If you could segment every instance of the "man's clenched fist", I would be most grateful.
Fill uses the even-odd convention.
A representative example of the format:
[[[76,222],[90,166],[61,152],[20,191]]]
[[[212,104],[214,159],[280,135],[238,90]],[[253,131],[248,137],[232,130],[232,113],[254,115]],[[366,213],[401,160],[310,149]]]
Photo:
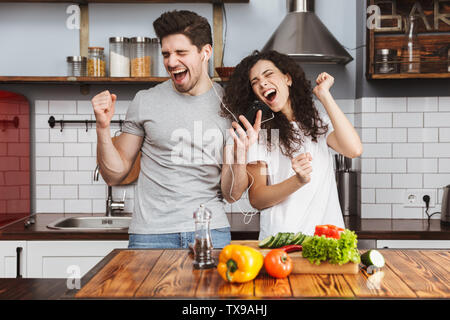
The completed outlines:
[[[96,124],[98,128],[108,128],[110,124],[112,117],[113,117],[115,108],[114,107],[116,99],[117,101],[117,96],[114,94],[112,94],[107,90],[96,95],[91,101],[96,119]]]

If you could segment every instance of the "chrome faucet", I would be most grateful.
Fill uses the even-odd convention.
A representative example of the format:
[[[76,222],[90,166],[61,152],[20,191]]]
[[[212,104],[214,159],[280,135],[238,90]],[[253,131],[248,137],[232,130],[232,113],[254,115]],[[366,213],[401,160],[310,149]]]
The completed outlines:
[[[111,218],[113,211],[123,211],[125,207],[124,203],[126,191],[125,189],[122,201],[114,201],[112,198],[112,186],[108,186],[108,193],[106,203],[106,216]],[[98,181],[99,177],[99,167],[98,164],[96,168],[94,171],[94,181]]]
[[[95,170],[94,171],[94,178],[93,176],[94,181],[98,181],[99,179],[99,165],[97,165]]]

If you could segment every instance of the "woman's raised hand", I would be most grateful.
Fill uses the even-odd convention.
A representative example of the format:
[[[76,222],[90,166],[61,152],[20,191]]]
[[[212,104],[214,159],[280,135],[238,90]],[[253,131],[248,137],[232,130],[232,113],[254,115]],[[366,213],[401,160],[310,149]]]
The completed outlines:
[[[261,129],[262,110],[259,110],[256,115],[255,124],[252,126],[248,120],[244,116],[240,115],[239,119],[245,127],[246,131],[235,121],[232,122],[232,128],[228,129],[234,140],[234,157],[235,163],[242,164],[246,164],[246,155],[249,148],[253,143],[257,142],[259,133]],[[236,129],[237,134],[233,131]]]
[[[311,164],[312,158],[311,154],[308,151],[307,153],[303,153],[295,157],[291,160],[293,170],[294,170],[299,180],[302,184],[306,184],[310,182],[311,178],[312,166]]]
[[[334,83],[334,79],[332,76],[325,72],[323,72],[317,77],[316,82],[317,85],[314,87],[313,92],[319,99],[322,94],[329,92],[330,88],[332,87]]]

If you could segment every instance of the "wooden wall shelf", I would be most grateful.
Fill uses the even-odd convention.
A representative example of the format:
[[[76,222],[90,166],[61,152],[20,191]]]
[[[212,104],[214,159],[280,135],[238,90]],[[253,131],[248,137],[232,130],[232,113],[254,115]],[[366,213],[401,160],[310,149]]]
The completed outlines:
[[[439,79],[450,78],[450,73],[432,73],[410,74],[403,74],[400,73],[396,74],[377,74],[371,75],[372,79]]]
[[[436,0],[419,1],[407,0],[369,0],[367,5],[379,5],[381,10],[381,15],[384,16],[381,22],[381,29],[367,29],[366,72],[366,79],[445,79],[450,78],[450,74],[448,71],[448,57],[447,50],[450,49],[450,26],[440,19],[436,29],[434,17],[434,5]],[[375,73],[376,50],[386,48],[397,50],[397,56],[394,60],[401,63],[401,52],[404,45],[404,21],[401,22],[402,30],[389,30],[385,28],[394,28],[398,26],[398,19],[386,18],[390,15],[398,18],[407,16],[412,12],[419,16],[418,21],[418,34],[419,42],[422,48],[421,53],[421,73],[409,73],[379,74]],[[450,14],[450,4],[447,2],[439,2],[438,7],[440,13]],[[423,21],[427,21],[428,25]]]
[[[0,79],[0,83],[44,83],[67,84],[91,84],[114,83],[120,84],[129,83],[159,83],[164,81],[168,79],[167,77],[141,77],[137,78],[123,77],[85,77],[49,76],[2,76]]]
[[[227,3],[249,3],[250,0],[69,0],[71,1],[65,0],[17,0],[11,1],[13,0],[0,0],[0,3],[9,2],[35,3],[76,3],[80,4],[91,3],[211,3],[216,3],[220,2]]]
[[[48,76],[0,76],[0,83],[7,84],[39,84],[43,83],[60,84],[144,84],[146,83],[155,84],[163,82],[169,79],[168,77],[140,77],[136,78],[126,77],[74,77],[60,76],[56,77]],[[229,80],[226,78],[215,77],[211,80],[218,82],[223,82]]]
[[[88,4],[91,3],[182,3],[205,3],[213,5],[213,36],[214,68],[221,66],[223,54],[223,3],[249,3],[250,0],[73,0],[69,2],[80,4],[80,55],[87,57],[89,41],[89,15]],[[162,82],[168,79],[164,77],[132,78],[104,77],[106,78],[90,77],[69,77],[65,76],[61,77],[41,76],[0,76],[0,83],[23,83],[27,84],[38,83],[77,84],[103,84],[101,83],[115,84],[154,83],[153,84]],[[29,3],[67,3],[67,0],[16,0],[14,2]],[[220,78],[216,72],[213,81],[222,82],[229,79]],[[0,0],[0,3],[13,2],[12,0]]]

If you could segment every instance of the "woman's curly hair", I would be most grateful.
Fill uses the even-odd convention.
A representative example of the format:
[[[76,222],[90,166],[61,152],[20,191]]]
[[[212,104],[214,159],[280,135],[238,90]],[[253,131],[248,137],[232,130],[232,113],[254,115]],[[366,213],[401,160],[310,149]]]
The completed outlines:
[[[227,108],[237,117],[244,114],[249,107],[257,98],[252,89],[249,78],[249,73],[252,67],[260,60],[266,60],[270,61],[284,74],[289,74],[292,79],[292,84],[289,88],[289,93],[294,116],[296,121],[304,136],[310,136],[313,142],[317,142],[318,136],[325,134],[328,130],[328,125],[324,124],[313,102],[313,95],[310,81],[306,79],[303,69],[292,59],[286,55],[275,51],[260,52],[255,50],[252,54],[243,59],[236,67],[228,83],[225,88],[225,93],[223,101]],[[272,129],[278,129],[281,152],[288,157],[292,157],[296,150],[295,146],[299,146],[303,143],[301,135],[296,134],[294,129],[289,121],[282,112],[277,112],[273,119],[262,124],[261,128],[267,130],[268,151],[272,145],[270,133]],[[234,121],[236,119],[221,104],[221,116],[228,118]]]

